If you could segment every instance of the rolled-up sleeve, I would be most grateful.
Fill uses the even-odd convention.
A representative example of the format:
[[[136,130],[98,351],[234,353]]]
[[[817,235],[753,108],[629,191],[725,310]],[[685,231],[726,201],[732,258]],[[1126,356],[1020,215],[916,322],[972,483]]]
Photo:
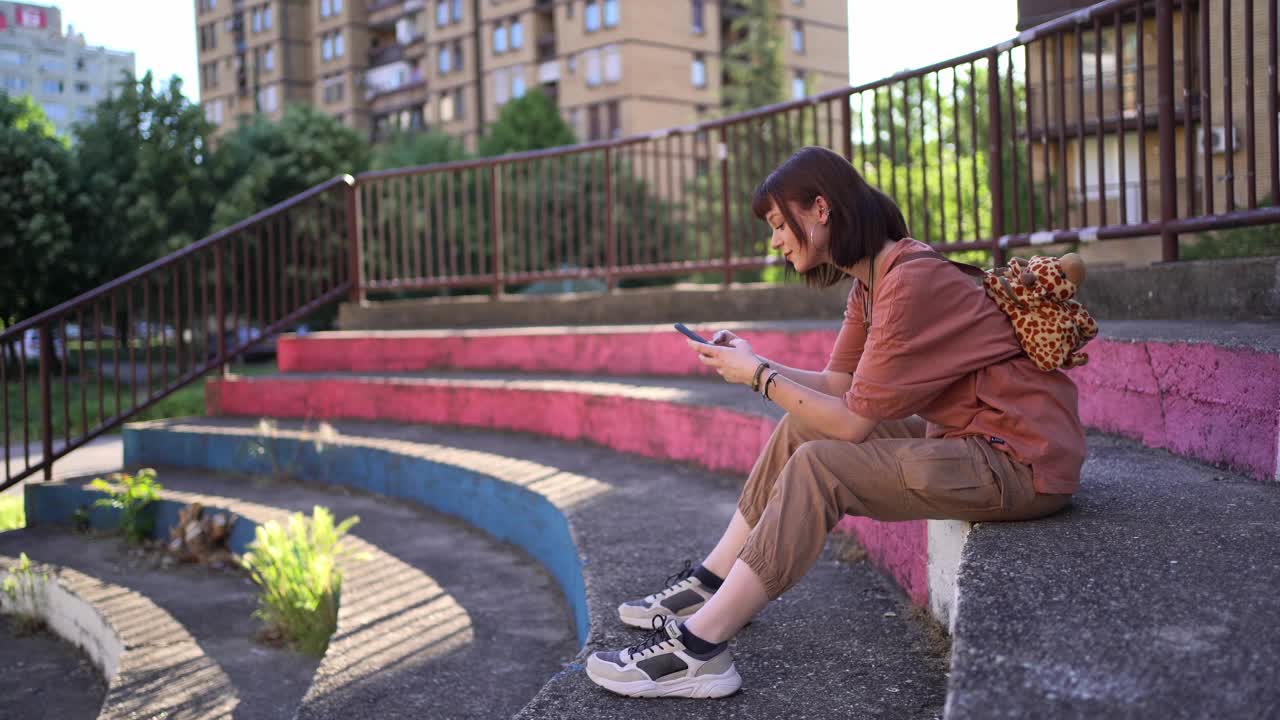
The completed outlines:
[[[867,338],[867,333],[864,325],[863,296],[865,290],[859,281],[855,281],[848,297],[842,325],[830,355],[827,367],[828,371],[853,374],[859,365]]]

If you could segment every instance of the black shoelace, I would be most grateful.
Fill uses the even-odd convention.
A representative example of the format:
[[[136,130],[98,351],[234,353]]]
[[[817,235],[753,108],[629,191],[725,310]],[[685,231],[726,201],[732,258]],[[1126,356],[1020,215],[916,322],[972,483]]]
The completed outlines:
[[[690,560],[685,559],[683,569],[668,577],[665,584],[668,588],[688,578],[695,572]]]
[[[629,657],[633,657],[636,655],[670,640],[665,627],[665,618],[662,616],[656,616],[652,618],[652,624],[653,630],[643,639],[637,643],[626,648]]]

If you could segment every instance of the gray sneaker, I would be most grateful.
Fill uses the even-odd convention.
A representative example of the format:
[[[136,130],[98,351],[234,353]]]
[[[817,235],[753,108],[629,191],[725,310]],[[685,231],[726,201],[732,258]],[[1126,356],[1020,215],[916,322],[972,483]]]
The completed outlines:
[[[626,625],[646,629],[651,629],[654,617],[673,617],[681,622],[691,616],[707,602],[714,592],[693,575],[694,569],[689,561],[685,561],[684,569],[667,578],[665,589],[640,599],[629,601],[619,606],[618,610],[621,621]]]
[[[684,646],[681,628],[675,620],[668,618],[664,623],[654,622],[657,626],[652,634],[637,644],[622,650],[592,653],[586,664],[587,676],[596,684],[615,693],[633,697],[665,697],[718,698],[733,694],[741,687],[742,680],[734,665],[732,655],[726,643],[717,651],[704,656],[695,655]]]

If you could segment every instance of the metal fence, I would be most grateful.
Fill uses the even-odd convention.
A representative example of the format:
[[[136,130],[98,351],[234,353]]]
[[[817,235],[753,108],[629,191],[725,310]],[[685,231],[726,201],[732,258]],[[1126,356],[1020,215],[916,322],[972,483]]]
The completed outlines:
[[[768,250],[766,227],[749,213],[750,191],[769,171],[802,146],[820,143],[839,152],[900,204],[915,236],[946,251],[982,250],[998,265],[1010,247],[1160,236],[1165,261],[1177,260],[1179,233],[1280,222],[1277,111],[1277,7],[1248,0],[1108,0],[1024,32],[1010,42],[875,82],[721,119],[639,136],[480,160],[370,173],[336,179],[0,335],[0,354],[18,358],[29,330],[35,332],[39,371],[6,360],[2,365],[6,474],[1,489],[41,469],[48,475],[50,462],[327,302],[375,293],[488,287],[496,296],[511,286],[554,279],[601,278],[611,287],[624,278],[705,273],[729,283],[736,272],[780,263]],[[58,409],[66,420],[59,445],[50,428]],[[21,393],[20,412],[10,412],[9,393]]]

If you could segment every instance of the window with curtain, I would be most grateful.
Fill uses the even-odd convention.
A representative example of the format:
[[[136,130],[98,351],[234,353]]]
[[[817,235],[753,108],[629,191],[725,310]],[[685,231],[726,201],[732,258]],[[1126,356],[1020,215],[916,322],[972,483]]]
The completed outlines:
[[[691,66],[691,80],[694,87],[699,88],[706,87],[707,80],[705,59],[703,54],[697,52],[693,58]]]
[[[495,54],[499,54],[504,53],[507,49],[507,30],[505,25],[500,21],[494,25],[493,38],[493,46]]]
[[[703,34],[705,31],[704,16],[704,4],[703,0],[691,0],[692,22],[692,32],[696,34]]]
[[[619,4],[618,0],[604,0],[604,26],[609,28],[616,27],[619,22]]]
[[[601,29],[601,8],[598,0],[586,0],[584,15],[584,24],[586,32],[594,32]]]
[[[622,63],[619,46],[615,45],[608,45],[603,49],[604,57],[604,74],[605,82],[610,83],[615,83],[620,81],[622,76]]]

